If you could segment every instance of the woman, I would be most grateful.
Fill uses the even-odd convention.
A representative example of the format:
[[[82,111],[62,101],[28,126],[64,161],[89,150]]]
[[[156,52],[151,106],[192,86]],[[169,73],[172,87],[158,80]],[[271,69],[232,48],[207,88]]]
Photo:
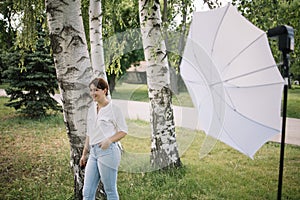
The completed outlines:
[[[87,200],[91,199],[95,199],[96,192],[100,179],[104,185],[104,189],[107,195],[107,200],[112,200],[119,199],[117,188],[117,178],[118,168],[121,157],[121,152],[116,142],[123,138],[127,133],[128,130],[125,119],[122,114],[119,108],[112,104],[112,102],[107,98],[108,92],[108,84],[103,78],[96,78],[89,84],[90,94],[94,101],[89,108],[87,118],[87,131],[85,144],[82,156],[80,160],[80,167],[86,167],[83,191],[83,199]],[[86,157],[88,153],[90,151],[88,162]]]

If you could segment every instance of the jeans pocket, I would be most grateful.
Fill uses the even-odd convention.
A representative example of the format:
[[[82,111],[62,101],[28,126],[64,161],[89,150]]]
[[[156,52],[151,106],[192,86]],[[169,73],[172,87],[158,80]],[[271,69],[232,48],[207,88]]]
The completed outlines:
[[[109,147],[106,149],[102,149],[102,148],[98,146],[96,151],[97,155],[97,157],[107,156],[108,155],[113,154],[112,148],[110,147]]]

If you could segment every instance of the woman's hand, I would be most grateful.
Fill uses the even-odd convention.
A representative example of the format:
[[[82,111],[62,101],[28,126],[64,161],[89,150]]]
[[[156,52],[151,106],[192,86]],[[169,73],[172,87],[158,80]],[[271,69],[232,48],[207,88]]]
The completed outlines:
[[[105,140],[99,143],[99,147],[104,150],[108,148],[112,142],[111,141],[110,139],[105,139]]]
[[[89,136],[86,136],[85,143],[81,158],[80,157],[79,166],[83,169],[84,169],[86,165],[87,161],[87,157],[89,150]]]
[[[87,160],[86,156],[82,155],[82,156],[79,163],[80,166],[83,170],[85,168],[87,161]]]

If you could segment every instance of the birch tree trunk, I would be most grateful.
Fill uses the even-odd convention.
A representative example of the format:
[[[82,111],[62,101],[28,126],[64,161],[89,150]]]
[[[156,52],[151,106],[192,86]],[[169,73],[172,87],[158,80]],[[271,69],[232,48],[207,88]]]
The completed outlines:
[[[93,76],[95,77],[99,77],[104,78],[107,82],[107,77],[106,73],[104,57],[103,43],[102,34],[102,11],[101,0],[90,0],[89,5],[89,25],[90,45],[91,49],[90,51],[91,59],[91,63],[93,70]],[[97,197],[100,199],[105,199],[106,195],[104,189],[103,183],[100,180],[100,182],[97,189]],[[108,98],[111,98],[110,94]]]
[[[91,61],[94,74],[95,77],[101,77],[107,80],[105,65],[104,58],[103,44],[102,35],[102,17],[101,0],[90,0],[89,9],[89,23],[90,35],[91,55]]]
[[[147,67],[146,71],[147,75],[148,92],[150,103],[150,120],[152,128],[151,143],[151,164],[155,167],[161,168],[176,167],[181,165],[177,146],[173,111],[172,106],[172,93],[169,86],[170,84],[170,76],[166,49],[161,29],[162,24],[161,20],[159,0],[139,0],[139,7],[141,28],[145,58],[147,62]]]
[[[74,189],[75,199],[82,199],[83,175],[83,171],[80,169],[79,162],[81,155],[85,138],[86,124],[86,118],[88,106],[91,101],[89,93],[88,87],[92,74],[92,69],[90,62],[86,41],[81,13],[81,0],[45,0],[48,24],[49,28],[52,48],[59,86],[62,97],[64,118],[68,136],[69,136],[71,151],[71,155],[70,163],[74,173]]]

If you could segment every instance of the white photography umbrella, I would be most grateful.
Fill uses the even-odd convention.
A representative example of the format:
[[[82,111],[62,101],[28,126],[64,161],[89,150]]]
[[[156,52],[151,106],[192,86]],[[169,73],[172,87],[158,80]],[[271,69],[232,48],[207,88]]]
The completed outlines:
[[[198,111],[200,124],[207,136],[201,151],[202,156],[207,153],[213,146],[208,139],[213,138],[217,139],[236,149],[251,158],[262,145],[271,138],[280,133],[281,124],[280,114],[282,90],[284,83],[283,79],[276,65],[270,49],[266,33],[255,26],[240,14],[234,6],[228,4],[227,6],[204,12],[198,12],[194,13],[180,69],[182,77],[188,89],[194,104]]]

